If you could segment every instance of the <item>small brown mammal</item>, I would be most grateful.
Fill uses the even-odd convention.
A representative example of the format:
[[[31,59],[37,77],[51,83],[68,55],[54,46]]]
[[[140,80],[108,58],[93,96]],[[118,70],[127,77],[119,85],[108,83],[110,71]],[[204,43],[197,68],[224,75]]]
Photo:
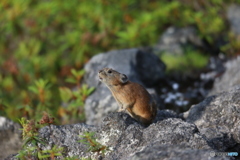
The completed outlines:
[[[110,68],[103,68],[103,69],[99,71],[98,76],[99,76],[99,80],[103,82],[109,88],[118,104],[120,108],[119,111],[127,111],[130,115],[132,117],[138,121],[145,125],[150,125],[156,116],[157,110],[156,104],[153,101],[151,95],[147,92],[145,88],[139,84],[129,81],[127,76],[116,71]]]

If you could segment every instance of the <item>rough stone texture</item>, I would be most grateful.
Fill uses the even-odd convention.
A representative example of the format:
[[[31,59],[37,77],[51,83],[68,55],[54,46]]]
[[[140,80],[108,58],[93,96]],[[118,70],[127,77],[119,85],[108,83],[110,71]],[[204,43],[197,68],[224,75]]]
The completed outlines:
[[[182,145],[182,151],[184,148],[196,150],[199,149],[204,149],[211,150],[206,141],[200,134],[198,130],[194,124],[188,123],[178,118],[173,118],[173,112],[167,111],[163,111],[162,114],[160,110],[158,115],[170,115],[170,117],[165,116],[165,119],[152,124],[148,127],[143,127],[126,113],[111,113],[106,116],[99,127],[86,125],[82,124],[78,124],[58,126],[51,125],[51,133],[49,127],[45,127],[40,130],[40,136],[46,140],[46,145],[39,144],[40,148],[44,150],[49,149],[55,145],[63,147],[65,152],[63,156],[67,156],[72,157],[72,156],[85,157],[85,158],[90,157],[94,159],[99,159],[102,157],[101,154],[93,153],[88,150],[88,146],[78,141],[81,139],[79,136],[84,134],[84,132],[94,132],[98,142],[104,145],[108,146],[109,149],[105,155],[104,159],[127,159],[133,156],[137,153],[141,153],[146,146],[151,146],[155,145],[160,146]],[[168,150],[171,150],[171,146]]]
[[[4,159],[5,158],[11,154],[18,152],[20,150],[22,143],[21,136],[20,125],[11,121],[4,117],[1,117],[0,115],[0,151],[1,151],[0,155],[0,159]]]
[[[106,67],[112,68],[122,73],[126,74],[131,81],[139,83],[146,87],[150,87],[156,83],[164,77],[165,66],[157,56],[149,52],[138,49],[125,49],[127,50],[113,51],[106,53],[99,54],[95,56],[85,65],[85,69],[86,73],[84,79],[85,83],[96,88],[95,92],[86,99],[85,108],[85,112],[87,119],[87,124],[95,125],[99,125],[102,118],[112,111],[117,111],[118,109],[117,104],[108,88],[102,83],[98,79],[98,71],[103,68]],[[155,93],[154,89],[149,89],[150,93]]]
[[[211,153],[215,153],[214,152],[213,150],[204,149],[198,150],[199,149],[194,149],[187,147],[184,145],[160,145],[156,143],[154,143],[154,144],[145,148],[140,152],[137,153],[133,156],[128,159],[133,160],[157,160],[161,159],[170,160],[227,160],[232,158],[224,156],[222,157],[218,157],[210,156]]]
[[[155,47],[154,49],[156,53],[156,54],[160,54],[164,52],[171,54],[184,54],[186,48],[187,50],[189,46],[190,47],[205,48],[205,47],[202,41],[197,34],[197,30],[193,27],[178,28],[176,27],[169,27],[161,36],[159,41]]]
[[[47,127],[42,128],[39,133],[40,133],[40,137],[44,138],[45,140],[48,144],[47,146],[45,145],[39,144],[40,147],[44,150],[52,148],[55,145],[59,147],[63,147],[64,148],[64,152],[63,156],[67,156],[71,157],[76,155],[80,157],[86,157],[91,156],[90,152],[88,152],[88,146],[78,141],[82,138],[78,137],[81,135],[84,135],[85,132],[96,132],[97,128],[93,127],[83,124],[74,124],[72,125],[67,125],[59,126],[51,125],[51,130]]]
[[[108,155],[107,159],[126,159],[129,157],[142,150],[144,146],[147,146],[157,142],[159,144],[188,144],[192,148],[209,148],[206,142],[197,131],[196,126],[182,121],[181,119],[173,118],[169,118],[162,121],[157,121],[159,122],[153,124],[146,128],[144,128],[137,123],[129,123],[125,120],[127,115],[123,113],[113,113],[104,119],[102,129],[101,135],[105,135],[104,138],[100,138],[100,142],[105,142],[104,144],[113,148],[114,152],[112,152]]]
[[[238,5],[233,4],[229,6],[227,10],[227,16],[229,23],[230,21],[230,26],[233,33],[238,35],[239,37],[240,35],[240,26],[239,28],[240,24],[240,6]]]
[[[154,121],[155,123],[162,120],[169,118],[180,118],[177,113],[171,110],[158,110],[157,115]]]
[[[215,79],[214,85],[213,88],[209,94],[209,95],[213,95],[219,93],[223,91],[226,91],[232,88],[237,85],[240,85],[240,57],[239,55],[236,59],[226,62],[225,67],[226,69],[224,73],[221,77]]]
[[[100,123],[100,126],[93,126],[82,124],[78,124],[58,126],[51,125],[51,130],[47,127],[42,128],[40,131],[40,136],[46,140],[46,145],[39,144],[39,147],[44,150],[49,149],[55,145],[65,148],[63,156],[68,157],[76,156],[81,158],[104,159],[108,160],[117,159],[167,159],[175,160],[182,159],[224,159],[233,159],[232,157],[220,156],[212,156],[213,152],[240,152],[240,97],[240,87],[233,90],[221,93],[215,96],[207,98],[202,102],[192,107],[189,111],[184,114],[186,121],[182,120],[175,112],[168,110],[162,110],[158,111],[157,117],[155,122],[147,127],[144,127],[125,113],[119,113],[117,112],[108,114]],[[80,142],[81,138],[79,135],[84,135],[85,132],[95,132],[95,136],[97,141],[108,148],[107,152],[104,156],[95,152],[88,151],[89,146]],[[64,157],[57,158],[60,159]]]
[[[236,88],[232,90],[227,92],[223,92],[215,96],[208,97],[202,102],[198,104],[191,107],[189,111],[184,114],[184,117],[186,117],[187,122],[194,123],[198,128],[201,134],[205,136],[208,140],[209,145],[218,150],[223,151],[240,151],[240,87],[236,87]]]

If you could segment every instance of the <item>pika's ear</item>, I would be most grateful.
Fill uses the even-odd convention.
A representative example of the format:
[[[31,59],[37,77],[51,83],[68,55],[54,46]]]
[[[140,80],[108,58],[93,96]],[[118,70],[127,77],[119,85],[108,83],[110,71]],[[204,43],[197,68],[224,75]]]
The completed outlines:
[[[128,80],[128,78],[125,74],[121,74],[120,76],[120,80],[122,83],[126,83]]]

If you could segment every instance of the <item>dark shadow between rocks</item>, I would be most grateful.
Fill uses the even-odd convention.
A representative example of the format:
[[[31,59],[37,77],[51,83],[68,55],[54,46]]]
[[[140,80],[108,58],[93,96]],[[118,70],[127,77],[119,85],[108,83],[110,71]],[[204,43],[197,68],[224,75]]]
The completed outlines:
[[[156,122],[161,121],[165,119],[172,118],[181,118],[177,113],[171,110],[158,110],[157,113],[157,115],[153,123],[158,123]]]

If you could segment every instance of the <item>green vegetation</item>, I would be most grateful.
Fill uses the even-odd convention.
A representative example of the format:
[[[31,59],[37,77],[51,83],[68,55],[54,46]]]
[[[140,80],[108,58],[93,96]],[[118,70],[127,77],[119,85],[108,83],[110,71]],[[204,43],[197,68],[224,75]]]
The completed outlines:
[[[42,143],[40,144],[45,145],[45,143],[44,139],[40,138],[39,135],[38,130],[44,126],[44,125],[48,125],[51,135],[52,133],[50,125],[54,123],[54,118],[50,117],[45,111],[44,113],[40,121],[40,122],[37,123],[33,120],[27,120],[26,118],[22,118],[19,121],[22,126],[22,135],[24,143],[23,142],[22,150],[20,150],[17,156],[20,160],[35,159],[49,159],[54,160],[56,156],[62,156],[63,150],[63,148],[55,146],[54,145],[51,149],[45,150],[41,150],[38,145],[38,143]]]
[[[161,59],[163,60],[167,67],[167,72],[175,71],[189,73],[187,72],[191,72],[194,69],[202,68],[207,65],[208,61],[208,56],[196,51],[188,50],[190,51],[186,51],[184,55],[176,55],[165,53],[162,54]]]
[[[82,138],[79,142],[86,144],[88,147],[89,148],[88,151],[93,152],[95,152],[99,154],[101,153],[103,157],[108,149],[108,147],[103,145],[98,142],[97,141],[95,137],[94,138],[95,133],[93,132],[85,132],[84,135],[80,135],[81,139]]]
[[[57,117],[57,124],[60,120],[62,124],[71,123],[78,121],[85,121],[84,110],[83,106],[86,98],[89,94],[91,94],[94,89],[93,87],[89,88],[86,84],[79,85],[84,72],[83,70],[77,71],[74,69],[71,70],[72,74],[65,80],[70,82],[75,86],[76,86],[74,90],[64,86],[62,87],[53,86],[48,80],[39,79],[34,81],[32,85],[27,86],[26,90],[23,89],[20,94],[15,93],[16,99],[18,100],[22,100],[22,104],[17,104],[14,106],[10,103],[5,102],[3,107],[4,111],[11,119],[15,120],[22,116],[26,117],[29,119],[40,119],[42,111],[46,111],[55,117]]]
[[[19,120],[20,123],[22,127],[22,133],[23,143],[22,148],[15,157],[21,160],[38,159],[46,159],[53,160],[57,159],[74,160],[91,160],[91,158],[79,158],[78,156],[68,157],[64,157],[64,147],[60,147],[55,145],[51,147],[53,148],[43,150],[39,147],[39,143],[40,144],[44,146],[46,145],[46,140],[40,137],[39,136],[39,129],[40,129],[45,126],[48,126],[50,134],[50,137],[53,133],[51,128],[51,124],[54,124],[54,118],[47,113],[43,111],[43,115],[40,120],[40,121],[36,122],[33,120],[28,120],[24,117]],[[87,132],[83,135],[79,137],[84,138],[79,141],[79,142],[83,143],[89,146],[89,151],[94,152],[95,152],[104,156],[105,153],[107,149],[107,147],[102,145],[96,141],[96,138],[94,138],[94,133],[92,132]]]
[[[46,111],[55,117],[57,122],[63,124],[84,121],[83,107],[85,99],[94,90],[82,84],[82,77],[84,73],[82,69],[85,63],[95,54],[113,49],[117,49],[153,45],[165,29],[171,25],[182,27],[190,25],[194,25],[198,30],[201,37],[211,44],[221,35],[231,42],[222,48],[225,53],[237,53],[240,49],[240,43],[230,32],[225,17],[225,8],[235,0],[226,1],[222,0],[171,0],[173,1],[163,0],[159,1],[153,0],[140,1],[136,0],[122,0],[118,1],[106,0],[77,0],[65,1],[51,0],[47,1],[25,0],[0,0],[0,34],[1,32],[0,42],[0,115],[6,116],[16,121],[22,117],[29,119],[36,119],[40,117],[39,113]],[[190,61],[200,67],[205,64],[206,58],[200,61],[198,53],[188,53],[186,58],[182,58],[184,65]],[[174,59],[168,58],[167,65],[174,64]],[[78,88],[73,91],[74,86]]]

